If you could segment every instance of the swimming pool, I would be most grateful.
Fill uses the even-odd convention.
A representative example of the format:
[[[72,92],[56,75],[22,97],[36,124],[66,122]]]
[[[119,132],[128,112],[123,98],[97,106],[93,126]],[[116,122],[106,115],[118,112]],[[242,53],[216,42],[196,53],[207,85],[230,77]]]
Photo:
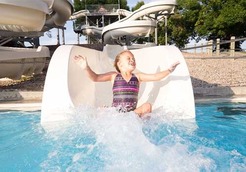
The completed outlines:
[[[74,111],[72,120],[68,123],[54,123],[52,128],[40,126],[40,111],[29,112],[21,111],[0,111],[0,167],[1,171],[92,171],[204,171],[246,171],[246,103],[211,103],[209,104],[196,104],[196,120],[173,120],[168,117],[161,117],[160,112],[154,112],[150,119],[142,120],[132,113],[124,114],[119,114],[111,109],[103,109],[99,111],[88,107],[80,107]]]

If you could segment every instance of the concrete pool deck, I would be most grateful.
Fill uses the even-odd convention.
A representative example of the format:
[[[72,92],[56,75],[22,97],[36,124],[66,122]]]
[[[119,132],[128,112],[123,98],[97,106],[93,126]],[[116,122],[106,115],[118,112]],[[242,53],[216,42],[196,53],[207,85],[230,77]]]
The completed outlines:
[[[22,91],[18,92],[13,92],[10,96],[11,99],[11,96],[15,98],[19,96],[19,98],[22,100],[14,100],[4,101],[0,101],[0,111],[15,110],[33,111],[37,111],[41,110],[42,104],[42,96],[43,92],[41,91]],[[246,103],[246,96],[244,95],[241,96],[237,95],[238,96],[224,97],[218,97],[214,96],[208,97],[195,97],[195,102],[198,103],[209,103],[214,102],[212,103],[221,102],[242,102]]]
[[[41,110],[42,103],[40,102],[7,102],[9,103],[4,103],[0,104],[0,111],[9,111],[13,110],[22,111],[37,111]]]
[[[41,91],[27,91],[11,90],[7,91],[7,89],[5,92],[1,92],[0,95],[0,110],[19,110],[32,111],[41,110],[42,102],[42,98],[43,92]]]

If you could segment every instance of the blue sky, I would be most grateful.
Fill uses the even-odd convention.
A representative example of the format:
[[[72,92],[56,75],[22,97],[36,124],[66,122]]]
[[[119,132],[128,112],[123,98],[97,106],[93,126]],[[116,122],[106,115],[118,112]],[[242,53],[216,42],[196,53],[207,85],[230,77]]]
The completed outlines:
[[[66,28],[65,33],[65,44],[77,44],[77,35],[73,30],[73,22],[71,21],[67,21],[67,22],[65,25]],[[51,29],[49,33],[44,33],[44,36],[40,37],[40,44],[43,45],[56,45],[57,43],[57,29]],[[141,0],[135,1],[137,0],[128,0],[128,6],[130,6],[130,8],[136,5],[137,3],[137,2],[141,1]],[[86,43],[86,41],[84,36],[80,36],[80,43]],[[150,2],[157,1],[159,0],[143,0],[145,3],[145,4]],[[246,50],[246,41],[243,42],[242,48]],[[191,41],[190,44],[193,45],[195,44],[195,41]],[[62,45],[62,40],[60,35],[60,42]],[[51,35],[51,38],[48,37],[48,34]],[[205,41],[206,40],[201,41],[204,43]],[[61,36],[61,32],[60,30],[60,34]],[[198,44],[200,44],[199,42]]]

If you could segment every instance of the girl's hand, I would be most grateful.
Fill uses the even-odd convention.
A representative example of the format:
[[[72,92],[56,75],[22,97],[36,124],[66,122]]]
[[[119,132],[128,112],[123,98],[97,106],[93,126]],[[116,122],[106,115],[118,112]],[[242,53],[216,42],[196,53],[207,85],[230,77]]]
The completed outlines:
[[[80,55],[76,56],[74,56],[74,59],[77,64],[83,69],[86,69],[88,66],[86,57],[84,57]]]
[[[168,70],[171,74],[172,73],[180,63],[178,60],[177,62],[176,62],[173,64],[172,65]]]

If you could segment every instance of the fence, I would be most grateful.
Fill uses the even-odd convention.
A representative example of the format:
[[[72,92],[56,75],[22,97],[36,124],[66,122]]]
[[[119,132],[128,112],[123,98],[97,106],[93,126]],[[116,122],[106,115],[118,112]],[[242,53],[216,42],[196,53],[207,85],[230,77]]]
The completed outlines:
[[[235,42],[242,41],[246,40],[246,38],[242,38],[236,39],[233,35],[230,40],[221,42],[220,39],[216,39],[216,42],[214,42],[211,40],[204,44],[198,45],[194,44],[196,45],[190,47],[186,46],[182,51],[186,52],[199,53],[204,53],[204,52],[209,56],[218,56],[222,55],[222,51],[221,50],[220,45],[225,44],[231,43],[230,44],[230,49],[228,50],[223,50],[223,53],[226,53],[228,55],[229,52],[229,56],[234,57],[235,57]],[[246,55],[245,53],[242,53],[242,55]]]
[[[246,38],[235,39],[235,37],[232,37],[231,40],[221,42],[218,38],[216,41],[209,41],[203,44],[205,45],[200,45],[189,47],[182,49],[183,54],[185,58],[190,74],[194,90],[194,94],[198,96],[222,96],[245,95],[246,83],[246,67],[245,69],[246,61],[246,52],[241,52],[235,51],[235,42],[240,41],[246,40]],[[220,45],[230,43],[230,48],[226,50],[221,49]],[[187,53],[188,49],[191,52]]]

